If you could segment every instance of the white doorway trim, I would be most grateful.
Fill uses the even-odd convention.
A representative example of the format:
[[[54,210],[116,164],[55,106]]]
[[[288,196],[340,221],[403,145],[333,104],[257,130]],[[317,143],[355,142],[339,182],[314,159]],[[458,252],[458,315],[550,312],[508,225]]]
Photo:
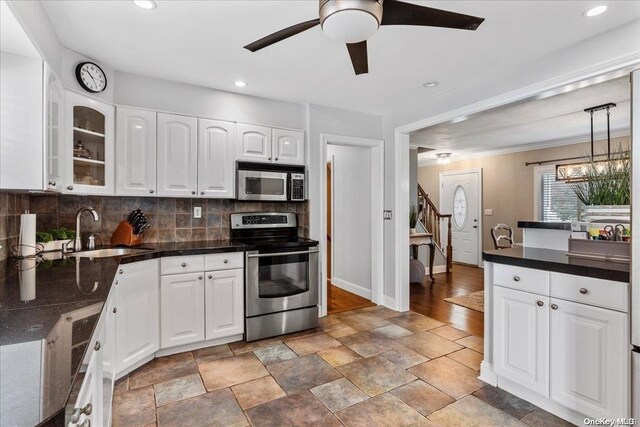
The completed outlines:
[[[483,213],[482,209],[483,205],[483,194],[482,190],[483,172],[482,168],[473,168],[471,169],[460,170],[441,172],[439,174],[439,209],[441,213],[446,213],[443,204],[442,190],[443,188],[443,178],[447,176],[452,176],[470,173],[478,173],[478,186],[477,190],[478,198],[478,247],[478,253],[477,266],[482,267],[482,248],[483,236],[482,232],[483,228]],[[447,236],[446,229],[441,230],[441,236]],[[442,226],[447,227],[444,223]]]
[[[320,301],[320,315],[324,317],[327,313],[327,268],[326,233],[327,229],[326,206],[326,190],[327,176],[326,172],[327,156],[327,145],[333,145],[366,148],[371,149],[371,183],[372,193],[370,210],[371,211],[371,301],[377,304],[383,304],[383,289],[384,277],[383,252],[384,248],[383,235],[383,210],[384,202],[382,189],[384,182],[384,141],[380,140],[327,134],[320,134],[321,144],[319,163],[321,174],[321,195],[319,199],[320,221],[320,230],[319,235],[321,248]]]
[[[590,80],[595,82],[603,76],[608,75],[621,76],[629,73],[640,64],[640,60],[635,53],[610,60],[570,73],[545,80],[471,104],[404,125],[399,126],[394,129],[393,153],[394,161],[394,175],[393,228],[395,256],[394,261],[394,297],[384,297],[400,311],[407,311],[409,307],[409,226],[408,222],[410,193],[409,184],[409,134],[414,131],[476,113],[520,101],[548,91],[554,92],[560,90],[567,85]]]

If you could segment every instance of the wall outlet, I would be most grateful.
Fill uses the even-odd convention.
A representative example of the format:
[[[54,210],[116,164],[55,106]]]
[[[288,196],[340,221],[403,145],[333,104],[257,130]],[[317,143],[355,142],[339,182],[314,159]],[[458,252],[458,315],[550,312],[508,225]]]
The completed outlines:
[[[194,206],[193,217],[194,218],[198,219],[202,217],[202,212],[201,207],[196,206],[195,208]]]
[[[492,216],[493,214],[493,209],[485,209],[484,211],[484,215],[487,216]]]

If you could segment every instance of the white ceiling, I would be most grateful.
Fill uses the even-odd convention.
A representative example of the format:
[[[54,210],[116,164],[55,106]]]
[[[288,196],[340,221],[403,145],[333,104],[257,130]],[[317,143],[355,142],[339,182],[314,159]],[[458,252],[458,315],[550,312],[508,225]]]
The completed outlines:
[[[10,9],[5,1],[0,1],[0,51],[34,58],[41,59],[40,55]]]
[[[476,32],[436,28],[393,26],[382,27],[369,41],[369,75],[355,76],[345,46],[325,36],[319,26],[256,53],[245,50],[243,46],[270,33],[299,22],[317,18],[318,1],[157,1],[158,9],[151,11],[140,10],[129,1],[66,1],[48,0],[42,2],[62,43],[69,48],[118,70],[220,89],[297,102],[318,104],[380,114],[422,102],[456,89],[481,76],[488,76],[614,28],[640,17],[639,2],[608,1],[609,9],[605,14],[589,19],[582,16],[583,11],[594,5],[594,1],[411,1],[418,4],[484,17],[485,21]],[[232,85],[235,80],[245,80],[250,84],[240,91]],[[441,83],[435,89],[422,88],[422,83],[434,80]]]
[[[540,99],[534,99],[482,112],[469,117],[437,125],[411,133],[410,140],[412,145],[432,148],[434,151],[419,154],[419,158],[423,164],[436,160],[436,154],[446,152],[452,153],[452,160],[504,150],[513,150],[580,142],[590,140],[590,115],[583,109],[612,102],[618,105],[611,109],[610,119],[612,136],[628,135],[630,131],[630,78],[626,76]],[[604,110],[594,113],[594,129],[595,139],[606,138],[606,114]]]

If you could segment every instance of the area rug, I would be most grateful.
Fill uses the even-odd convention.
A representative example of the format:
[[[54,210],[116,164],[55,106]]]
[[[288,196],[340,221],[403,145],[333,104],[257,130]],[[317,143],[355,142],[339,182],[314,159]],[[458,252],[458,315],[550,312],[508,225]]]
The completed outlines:
[[[477,311],[484,312],[484,291],[479,291],[460,296],[455,297],[445,298],[445,301],[454,304],[458,305]]]

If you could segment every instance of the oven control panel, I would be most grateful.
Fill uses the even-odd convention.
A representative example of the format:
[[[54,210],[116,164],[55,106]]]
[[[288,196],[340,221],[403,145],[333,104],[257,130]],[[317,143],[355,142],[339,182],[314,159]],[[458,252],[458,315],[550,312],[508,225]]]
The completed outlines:
[[[235,213],[231,214],[231,226],[232,230],[236,229],[279,228],[291,228],[297,226],[297,218],[295,213],[283,212],[249,212],[245,213]]]
[[[288,224],[288,219],[286,215],[271,215],[267,216],[257,215],[250,216],[244,216],[242,219],[242,225],[262,225],[283,224]]]

